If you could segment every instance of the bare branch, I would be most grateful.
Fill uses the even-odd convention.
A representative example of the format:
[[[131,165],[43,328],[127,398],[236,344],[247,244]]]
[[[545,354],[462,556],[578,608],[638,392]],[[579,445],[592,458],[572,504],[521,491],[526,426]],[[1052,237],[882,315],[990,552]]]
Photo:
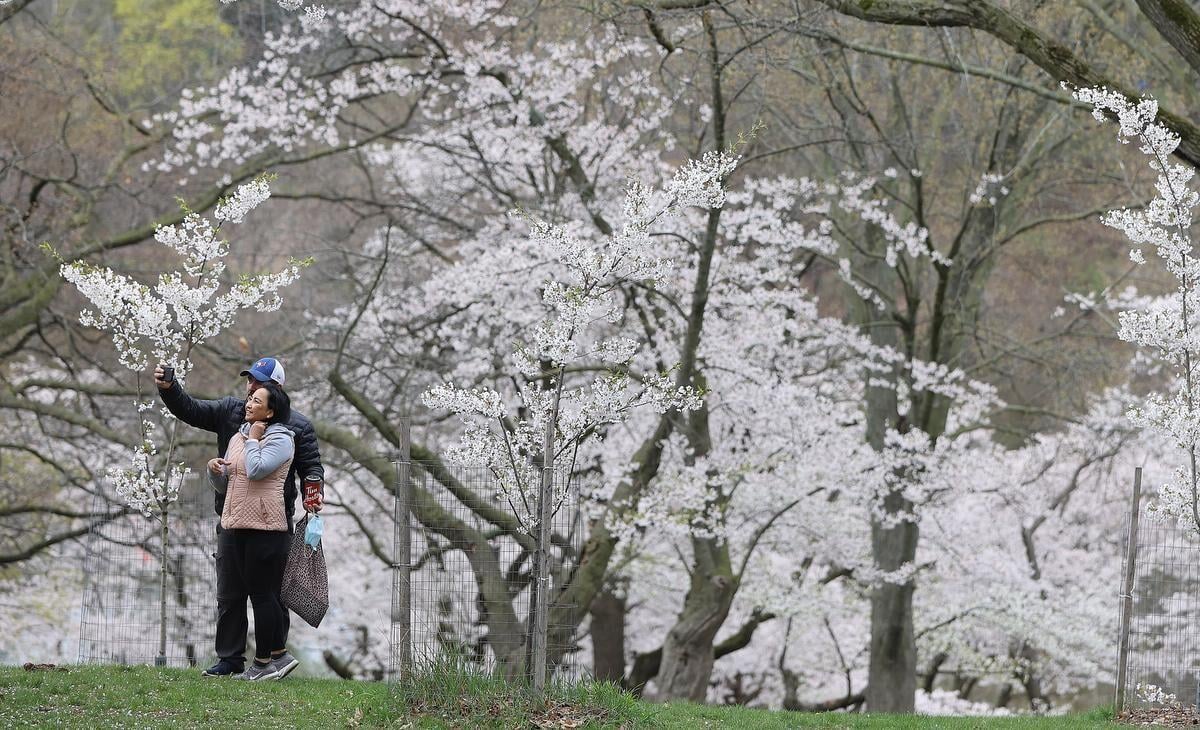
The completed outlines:
[[[927,27],[968,27],[988,33],[1031,60],[1057,81],[1063,81],[1082,87],[1106,87],[1133,99],[1139,96],[1076,55],[1067,45],[1049,37],[1014,14],[985,0],[874,0],[870,3],[853,0],[817,0],[837,12],[866,21],[888,24]],[[1160,106],[1158,120],[1182,138],[1176,155],[1194,165],[1200,165],[1200,128],[1188,119]]]

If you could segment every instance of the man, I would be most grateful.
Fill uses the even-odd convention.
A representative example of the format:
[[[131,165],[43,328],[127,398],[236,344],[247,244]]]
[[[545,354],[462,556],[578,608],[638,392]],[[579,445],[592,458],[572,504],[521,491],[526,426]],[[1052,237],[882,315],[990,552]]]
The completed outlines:
[[[218,662],[202,672],[203,676],[231,676],[243,674],[248,627],[247,612],[248,591],[234,568],[234,561],[225,557],[232,554],[234,542],[231,534],[223,530],[218,522],[216,561],[217,585],[217,619],[215,645]],[[228,397],[217,400],[198,400],[189,395],[175,379],[165,380],[163,367],[159,365],[154,372],[155,384],[164,403],[173,415],[188,425],[216,433],[219,458],[224,457],[230,440],[245,420],[246,400]],[[324,474],[315,432],[308,418],[293,409],[286,425],[295,435],[295,456],[286,478],[284,495],[289,531],[293,530],[297,480],[313,476],[323,484]],[[246,380],[246,399],[267,381],[285,386],[284,366],[275,358],[265,357],[240,373]],[[282,647],[272,647],[272,660],[263,679],[280,679],[295,669],[299,662]],[[323,504],[323,495],[318,493],[312,500],[305,499],[305,510],[318,512]],[[225,497],[222,493],[214,493],[216,514],[221,515]],[[283,635],[285,643],[290,627],[290,614],[284,607]]]

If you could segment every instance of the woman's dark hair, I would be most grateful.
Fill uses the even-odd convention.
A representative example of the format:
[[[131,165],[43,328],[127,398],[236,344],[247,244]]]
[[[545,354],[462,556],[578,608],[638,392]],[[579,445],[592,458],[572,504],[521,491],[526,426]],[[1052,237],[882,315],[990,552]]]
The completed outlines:
[[[281,423],[286,425],[290,418],[290,398],[280,386],[273,382],[261,383],[259,389],[267,392],[267,408],[273,411],[273,416],[267,420],[269,424]]]

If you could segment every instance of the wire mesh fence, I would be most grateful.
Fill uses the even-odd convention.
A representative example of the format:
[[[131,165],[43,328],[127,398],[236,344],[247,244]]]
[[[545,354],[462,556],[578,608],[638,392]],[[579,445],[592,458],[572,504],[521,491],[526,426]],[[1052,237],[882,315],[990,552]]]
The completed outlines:
[[[161,521],[134,512],[94,526],[85,540],[84,574],[79,651],[80,663],[154,664],[159,657],[160,607],[160,568],[162,564]],[[170,536],[167,550],[166,665],[180,667],[207,664],[213,657],[216,608],[215,587],[215,529],[217,521],[211,489],[194,475],[183,483],[179,498],[169,509]],[[94,500],[93,513],[104,512],[111,503],[98,493]]]
[[[1123,693],[1125,707],[1145,707],[1161,703],[1166,694],[1175,695],[1178,702],[1187,705],[1196,704],[1200,674],[1200,535],[1194,523],[1187,519],[1163,521],[1143,517],[1136,524],[1136,548],[1132,576],[1132,609],[1129,615],[1128,652],[1124,686],[1117,689]],[[1125,568],[1129,568],[1130,551],[1126,551]],[[1155,694],[1150,686],[1160,689],[1162,694]]]
[[[531,665],[531,598],[537,544],[531,524],[519,515],[531,513],[524,505],[515,505],[498,491],[496,481],[488,469],[402,461],[396,462],[396,560],[393,580],[391,678],[403,678],[407,671],[452,664],[458,670],[498,674],[513,680],[524,679]],[[572,607],[563,602],[559,592],[575,569],[583,539],[579,495],[564,473],[554,474],[555,508],[550,521],[549,572],[548,674],[554,681],[572,681],[584,676],[584,667],[576,659],[579,649],[576,632],[565,616]]]

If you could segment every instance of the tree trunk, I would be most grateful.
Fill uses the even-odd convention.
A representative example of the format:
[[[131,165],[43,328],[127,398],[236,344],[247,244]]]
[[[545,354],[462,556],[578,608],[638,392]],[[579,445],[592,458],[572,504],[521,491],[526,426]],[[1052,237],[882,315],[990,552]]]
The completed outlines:
[[[1023,661],[1024,668],[1016,674],[1026,693],[1030,709],[1035,710],[1044,709],[1048,705],[1040,679],[1035,671],[1039,661],[1039,653],[1036,648],[1023,641],[1016,655]]]
[[[663,647],[636,654],[630,672],[620,683],[622,688],[639,698],[646,683],[658,676],[662,661]],[[749,645],[758,626],[775,618],[775,614],[755,609],[751,616],[740,629],[713,646],[714,661],[724,656],[742,649]]]
[[[916,650],[913,623],[913,583],[910,578],[900,585],[884,580],[871,591],[871,642],[866,707],[869,712],[912,713],[915,708],[916,674]],[[917,524],[906,521],[892,527],[885,527],[873,518],[872,541],[876,567],[884,571],[893,571],[913,561],[919,535]],[[904,501],[895,492],[884,501]]]
[[[595,597],[590,608],[593,655],[593,673],[595,681],[620,683],[624,677],[625,665],[625,621],[627,610],[625,598],[616,594],[609,585]]]
[[[681,612],[675,624],[669,632],[663,646],[662,661],[656,682],[658,700],[683,699],[700,702],[705,699],[714,661],[714,638],[727,617],[738,584],[732,574],[727,546],[713,539],[693,538],[694,564],[690,587]]]
[[[912,608],[913,585],[910,579],[898,585],[893,579],[877,580],[871,591],[870,651],[867,687],[865,691],[866,709],[870,712],[910,713],[914,710],[917,673]],[[905,517],[912,512],[913,504],[901,495],[906,476],[902,471],[883,475],[872,488],[880,491],[872,496],[870,505],[871,547],[874,568],[885,573],[893,573],[913,561],[919,535],[917,525]],[[886,438],[889,431],[907,431],[906,419],[899,415],[897,385],[902,377],[899,364],[893,363],[890,372],[869,377],[865,390],[866,441],[875,452],[886,450]],[[873,345],[900,350],[900,332],[896,326],[881,326],[874,321],[878,314],[869,302],[859,302],[858,317]],[[865,278],[890,295],[896,284],[889,271],[878,260],[865,262],[860,269]],[[867,243],[880,248],[878,233],[871,229]]]
[[[999,709],[1006,708],[1011,700],[1013,689],[1012,683],[1008,682],[1003,686],[994,706]]]
[[[161,536],[161,549],[159,591],[159,631],[158,652],[155,662],[155,666],[165,666],[166,660],[167,589],[167,578],[169,571],[169,507],[165,499],[160,502]]]
[[[715,658],[714,639],[727,617],[738,586],[738,579],[734,576],[728,543],[716,538],[692,536],[692,562],[689,589],[681,612],[663,644],[661,664],[656,682],[658,700],[681,699],[704,702]],[[691,454],[686,459],[689,463],[711,452],[712,442],[707,403],[687,415],[687,428],[681,429],[686,437]],[[719,515],[727,496],[719,483],[711,486],[706,509],[711,515]],[[692,383],[701,388],[707,385],[702,372],[697,371]]]
[[[922,685],[924,692],[928,694],[932,692],[940,669],[949,656],[946,652],[939,652],[933,658],[927,671]]]

